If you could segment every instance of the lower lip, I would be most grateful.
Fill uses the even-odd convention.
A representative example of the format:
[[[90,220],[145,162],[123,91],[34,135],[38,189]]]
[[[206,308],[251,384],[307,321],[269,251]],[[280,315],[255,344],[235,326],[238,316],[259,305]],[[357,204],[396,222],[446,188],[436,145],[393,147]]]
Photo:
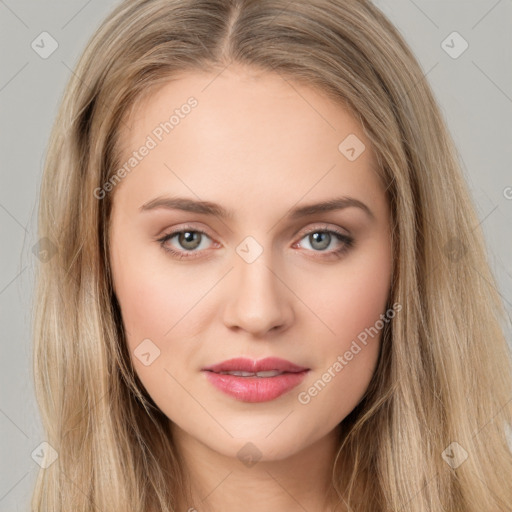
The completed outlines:
[[[243,377],[225,374],[220,374],[209,371],[205,371],[206,377],[216,388],[238,400],[251,403],[269,401],[275,399],[299,385],[307,374],[309,370],[295,373],[284,373],[280,375],[272,377]]]

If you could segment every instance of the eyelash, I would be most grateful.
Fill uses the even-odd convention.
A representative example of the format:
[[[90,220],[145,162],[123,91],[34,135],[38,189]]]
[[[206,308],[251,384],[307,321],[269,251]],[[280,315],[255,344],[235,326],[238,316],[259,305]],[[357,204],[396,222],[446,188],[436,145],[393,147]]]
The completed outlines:
[[[328,233],[333,235],[343,244],[339,249],[328,251],[313,251],[322,254],[320,257],[325,258],[333,257],[337,259],[340,258],[354,246],[354,239],[351,237],[333,229],[321,228],[316,227],[303,234],[299,241],[299,242],[312,233]],[[209,238],[211,238],[205,231],[191,226],[186,226],[178,230],[167,234],[157,240],[160,244],[163,250],[171,254],[175,258],[180,259],[196,258],[190,254],[196,253],[202,251],[177,251],[164,244],[169,240],[182,233],[187,232],[199,233]]]

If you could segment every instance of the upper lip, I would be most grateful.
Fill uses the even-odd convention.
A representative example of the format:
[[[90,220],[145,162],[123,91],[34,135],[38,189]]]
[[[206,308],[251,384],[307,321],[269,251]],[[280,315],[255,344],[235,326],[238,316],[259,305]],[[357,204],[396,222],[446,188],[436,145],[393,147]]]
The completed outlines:
[[[277,370],[277,371],[295,373],[304,371],[309,369],[295,364],[283,359],[272,357],[265,358],[260,360],[256,360],[240,357],[231,359],[203,368],[203,370],[215,372],[232,371],[241,371],[257,373],[257,372]]]

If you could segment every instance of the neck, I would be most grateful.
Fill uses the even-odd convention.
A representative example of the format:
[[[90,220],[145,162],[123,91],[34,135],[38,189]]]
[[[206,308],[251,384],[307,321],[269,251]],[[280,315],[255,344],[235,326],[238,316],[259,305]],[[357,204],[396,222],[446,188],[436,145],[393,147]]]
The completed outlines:
[[[338,436],[336,430],[290,457],[280,460],[258,460],[257,449],[251,445],[246,445],[246,455],[239,458],[228,457],[213,450],[188,434],[173,423],[171,429],[174,442],[184,464],[183,470],[187,488],[183,490],[178,510],[193,512],[237,512],[242,509],[246,512],[261,512],[263,505],[265,510],[278,510],[282,512],[295,512],[299,509],[332,512],[339,501],[332,486],[332,466],[338,443]]]

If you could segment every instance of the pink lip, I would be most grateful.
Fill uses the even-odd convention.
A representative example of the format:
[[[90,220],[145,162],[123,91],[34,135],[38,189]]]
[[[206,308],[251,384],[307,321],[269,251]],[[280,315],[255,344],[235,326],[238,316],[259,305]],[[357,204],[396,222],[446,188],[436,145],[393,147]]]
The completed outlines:
[[[205,370],[214,372],[229,371],[238,371],[255,372],[276,370],[284,372],[301,372],[308,369],[307,368],[296,365],[286,360],[274,357],[270,357],[259,360],[256,360],[240,357],[238,358],[230,359],[214,365],[202,369]]]
[[[248,402],[262,402],[272,400],[291,390],[302,382],[309,369],[294,364],[288,361],[277,358],[267,358],[257,361],[244,358],[235,358],[204,368],[207,380],[221,391],[241,401]],[[221,374],[217,372],[230,371],[260,372],[275,370],[283,372],[280,376],[268,377],[245,377]]]

